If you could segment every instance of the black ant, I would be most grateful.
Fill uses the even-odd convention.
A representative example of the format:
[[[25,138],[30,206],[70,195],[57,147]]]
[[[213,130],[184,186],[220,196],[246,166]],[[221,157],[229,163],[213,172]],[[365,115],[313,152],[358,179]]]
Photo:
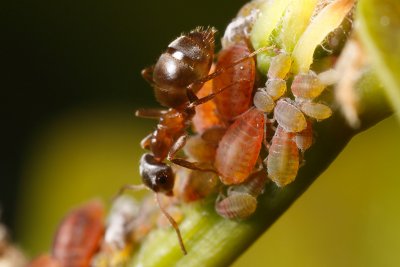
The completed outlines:
[[[214,47],[216,30],[212,27],[204,28],[199,27],[179,37],[169,44],[168,48],[160,57],[155,65],[143,70],[142,75],[153,87],[157,101],[164,106],[168,107],[168,110],[148,109],[140,109],[136,111],[136,116],[141,117],[159,119],[156,130],[141,141],[142,148],[150,150],[152,153],[145,153],[140,159],[140,173],[143,183],[142,185],[127,185],[121,188],[118,195],[127,189],[136,190],[142,189],[147,187],[156,193],[156,198],[162,212],[167,218],[176,231],[182,251],[185,255],[186,252],[177,223],[160,204],[159,193],[172,196],[175,177],[170,165],[163,163],[165,159],[173,163],[190,169],[217,172],[213,169],[204,169],[197,164],[175,157],[176,153],[184,146],[187,138],[186,129],[190,126],[191,120],[195,114],[195,107],[212,99],[218,94],[233,85],[229,85],[203,98],[198,98],[195,93],[202,87],[204,83],[216,77],[226,70],[252,57],[258,53],[270,49],[266,47],[259,49],[227,66],[209,74],[214,55]],[[234,84],[241,82],[237,80]]]

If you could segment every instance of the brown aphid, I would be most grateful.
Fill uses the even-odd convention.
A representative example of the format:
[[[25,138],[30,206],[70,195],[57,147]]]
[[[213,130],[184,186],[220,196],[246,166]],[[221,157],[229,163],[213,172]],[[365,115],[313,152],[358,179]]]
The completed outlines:
[[[315,73],[311,71],[307,72],[309,73],[301,73],[295,76],[292,83],[291,88],[291,90],[293,94],[296,98],[307,99],[311,100],[317,97],[322,93],[326,86],[326,85],[323,84]]]
[[[228,219],[246,219],[255,212],[257,206],[257,202],[256,198],[249,194],[245,193],[238,193],[229,196],[221,200],[217,199],[215,206],[216,212],[221,216]]]
[[[203,28],[199,27],[186,34],[179,37],[169,44],[167,49],[160,57],[155,65],[142,71],[142,76],[152,84],[157,101],[164,106],[175,108],[179,110],[183,108],[189,100],[187,91],[190,90],[195,93],[201,88],[203,84],[197,82],[208,75],[213,60],[214,50],[214,36],[217,31],[213,28]]]
[[[236,119],[234,123],[230,126],[219,144],[216,155],[215,166],[220,176],[221,181],[226,185],[237,184],[241,183],[246,180],[249,175],[253,170],[259,155],[263,138],[264,130],[264,113],[254,108],[252,108]]]
[[[303,152],[304,152],[312,146],[314,137],[312,123],[310,120],[307,120],[307,125],[306,129],[298,133],[296,133],[295,140],[297,147]]]
[[[224,125],[218,114],[217,108],[215,102],[211,100],[195,107],[195,114],[192,119],[192,123],[193,125],[194,131],[198,133],[202,133],[208,129],[214,127],[221,127]],[[213,88],[213,84],[212,80],[206,82],[200,90],[196,94],[198,98],[206,97],[212,93]],[[211,68],[211,72],[213,72],[215,68]]]
[[[320,103],[308,102],[304,102],[300,104],[300,108],[303,113],[308,116],[319,121],[329,118],[332,114],[332,111],[329,106]]]
[[[174,195],[180,200],[186,203],[195,201],[200,200],[205,198],[211,194],[216,192],[219,187],[220,183],[218,175],[213,172],[207,172],[194,170],[190,170],[185,168],[179,168],[176,175],[177,180],[175,184],[174,191]]]
[[[226,122],[230,122],[239,115],[249,109],[252,103],[252,95],[255,78],[255,60],[251,56],[248,59],[228,69],[213,79],[213,91],[215,92],[231,84],[230,88],[219,94],[214,98],[218,111],[220,117]],[[242,58],[249,56],[251,52],[247,45],[244,43],[239,43],[225,49],[220,52],[216,66],[217,69],[226,68]]]
[[[206,130],[201,134],[193,135],[195,136],[190,136],[187,140],[183,150],[188,157],[192,160],[199,162],[206,163],[210,163],[214,162],[215,158],[216,150],[220,141],[224,135],[227,129],[220,127],[213,127]]]
[[[47,254],[43,254],[34,259],[29,263],[27,267],[63,267],[60,263],[49,255]],[[11,264],[10,266],[12,266]]]
[[[299,167],[299,152],[295,141],[294,139],[296,134],[287,132],[279,125],[272,140],[267,159],[265,160],[267,165],[268,175],[272,181],[273,181],[280,187],[284,186],[292,182],[296,177]]]
[[[235,194],[242,193],[246,193],[251,195],[254,197],[258,197],[264,190],[264,188],[267,182],[268,182],[268,178],[267,174],[264,169],[262,169],[252,173],[246,180],[244,183],[236,185],[230,186],[228,189],[228,196]]]
[[[100,241],[103,235],[104,230],[103,221],[104,209],[102,204],[98,201],[92,201],[70,212],[62,221],[55,236],[52,249],[52,257],[60,263],[64,267],[89,267],[92,257],[98,249],[100,245]]]
[[[280,126],[287,132],[301,132],[307,127],[307,123],[302,111],[298,109],[290,99],[286,98],[278,101],[274,111],[274,116]]]

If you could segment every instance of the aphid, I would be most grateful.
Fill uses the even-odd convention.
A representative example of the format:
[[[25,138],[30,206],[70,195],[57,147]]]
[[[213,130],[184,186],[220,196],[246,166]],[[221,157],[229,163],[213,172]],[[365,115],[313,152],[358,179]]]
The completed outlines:
[[[269,177],[273,181],[280,187],[284,186],[292,182],[295,178],[297,174],[299,167],[299,154],[297,146],[295,140],[295,133],[286,132],[281,126],[278,126],[274,136],[272,139],[268,157],[264,162],[266,162]]]
[[[329,118],[332,114],[332,110],[326,105],[319,103],[308,102],[304,102],[300,104],[300,108],[302,112],[306,115],[319,121]]]
[[[187,203],[203,199],[211,194],[216,192],[220,184],[219,180],[218,175],[213,172],[208,172],[186,169],[188,168],[178,168],[176,176],[177,181],[175,183],[174,191],[174,195],[180,200]],[[211,167],[211,165],[203,165],[206,167]]]
[[[312,122],[309,120],[307,120],[307,128],[302,131],[298,133],[296,133],[295,137],[295,141],[298,148],[303,152],[310,148],[313,143],[313,133]]]
[[[266,82],[265,87],[259,88],[255,94],[253,100],[254,105],[260,110],[268,114],[272,112],[275,106],[275,102],[285,94],[286,90],[286,82],[284,79],[287,75],[290,69],[292,60],[290,56],[284,53],[281,53],[271,59],[270,67],[268,73],[268,79]]]
[[[215,162],[215,167],[218,171],[221,180],[224,184],[228,185],[241,183],[247,178],[254,168],[260,152],[264,129],[264,114],[260,111],[254,108],[252,108],[237,118],[231,126],[230,126],[220,142],[217,150]]]
[[[249,37],[254,23],[258,16],[259,12],[259,7],[263,0],[256,0],[248,3],[241,8],[236,17],[229,24],[226,28],[224,35],[221,41],[223,49],[235,44],[241,42],[248,42]]]
[[[195,107],[195,114],[192,119],[192,122],[194,131],[201,134],[205,131],[210,128],[217,127],[221,127],[224,125],[220,117],[219,117],[215,101],[211,100]],[[206,82],[200,90],[196,94],[198,98],[206,97],[212,93],[213,80],[211,80]],[[213,72],[215,68],[211,68],[211,72]]]
[[[219,89],[231,84],[233,85],[230,88],[219,94],[214,98],[218,111],[219,116],[226,122],[230,122],[239,115],[249,109],[251,105],[253,88],[255,80],[255,63],[254,59],[250,57],[245,61],[230,68],[225,71],[213,79],[213,91],[217,93]],[[250,55],[251,51],[245,43],[241,42],[226,48],[220,52],[216,66],[217,69],[226,68],[242,58]]]
[[[220,195],[217,199],[215,206],[217,213],[226,218],[233,219],[244,219],[250,216],[255,210],[258,201],[254,202],[257,198],[264,190],[265,184],[269,181],[265,170],[262,169],[252,173],[244,183],[237,185],[229,186],[227,190],[227,197],[223,197]]]
[[[28,264],[28,267],[63,267],[57,260],[53,259],[50,255],[46,254],[44,254],[39,256],[33,260]],[[12,266],[16,266],[14,265],[9,265]]]
[[[305,99],[311,100],[317,97],[322,93],[326,86],[326,85],[321,82],[321,81],[315,73],[311,71],[307,72],[309,73],[301,73],[295,76],[292,83],[291,88],[291,90],[293,94],[296,98]]]
[[[305,118],[301,110],[288,98],[278,100],[277,104],[274,111],[274,116],[280,126],[287,132],[301,132],[307,127],[307,123]]]
[[[102,238],[104,229],[103,222],[103,216],[104,212],[103,205],[98,201],[92,201],[72,211],[64,218],[59,227],[54,240],[52,250],[52,257],[59,262],[62,267],[89,267],[92,257],[99,248],[101,238]]]
[[[255,212],[257,206],[257,202],[256,198],[249,194],[245,193],[237,193],[239,194],[234,194],[228,197],[221,200],[217,199],[215,206],[217,213],[223,217],[229,219],[245,219]]]

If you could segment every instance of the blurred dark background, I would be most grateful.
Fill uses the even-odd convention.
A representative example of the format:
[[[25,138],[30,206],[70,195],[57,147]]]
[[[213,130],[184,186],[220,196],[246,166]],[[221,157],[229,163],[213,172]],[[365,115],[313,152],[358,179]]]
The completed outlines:
[[[188,31],[198,25],[212,25],[222,29],[230,20],[244,1],[190,1],[184,0],[160,1],[56,1],[38,0],[40,1],[4,1],[0,10],[1,40],[0,55],[2,68],[0,81],[2,126],[0,173],[0,200],[3,210],[2,218],[10,228],[14,229],[16,202],[21,176],[21,165],[32,137],[45,125],[70,109],[89,109],[98,107],[115,106],[124,107],[126,112],[132,115],[135,108],[145,106],[157,106],[152,94],[151,88],[140,76],[141,69],[154,63],[167,44],[184,31]]]

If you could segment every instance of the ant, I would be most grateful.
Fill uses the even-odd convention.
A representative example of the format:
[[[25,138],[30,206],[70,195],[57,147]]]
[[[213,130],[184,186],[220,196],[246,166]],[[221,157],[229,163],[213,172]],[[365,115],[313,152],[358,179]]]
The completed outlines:
[[[127,185],[121,188],[118,195],[122,194],[126,189],[139,190],[146,188],[151,189],[156,195],[156,199],[162,212],[174,228],[177,234],[180,246],[184,254],[187,254],[177,223],[167,212],[161,204],[159,194],[164,194],[172,197],[175,177],[171,166],[163,161],[166,160],[189,169],[215,172],[217,170],[204,168],[199,164],[175,157],[176,153],[185,145],[187,138],[186,130],[190,125],[191,121],[195,114],[195,107],[212,100],[217,95],[235,84],[248,81],[237,81],[199,99],[196,94],[206,82],[218,76],[222,73],[242,62],[252,58],[257,54],[271,48],[265,46],[209,74],[213,61],[216,29],[212,27],[205,28],[197,27],[197,28],[179,37],[169,44],[168,48],[160,57],[155,65],[143,70],[141,75],[152,85],[157,101],[162,105],[169,108],[168,110],[148,109],[138,109],[135,116],[148,118],[159,119],[156,130],[143,139],[141,143],[142,148],[150,150],[150,153],[145,153],[140,160],[140,173],[143,183],[142,185]]]

